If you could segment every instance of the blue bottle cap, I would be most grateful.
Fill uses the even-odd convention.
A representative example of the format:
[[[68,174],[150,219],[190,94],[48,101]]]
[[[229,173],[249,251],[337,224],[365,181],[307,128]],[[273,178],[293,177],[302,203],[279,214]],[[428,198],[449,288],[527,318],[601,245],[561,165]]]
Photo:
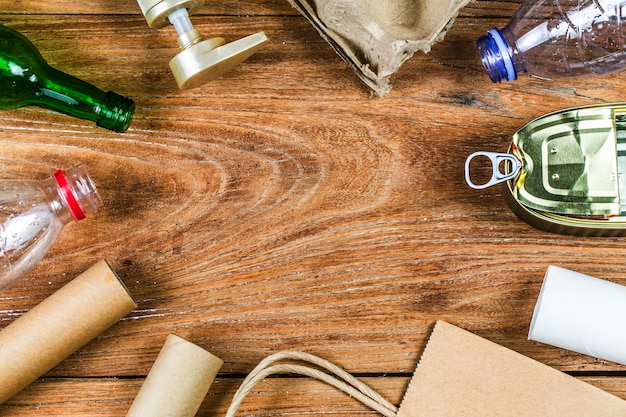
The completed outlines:
[[[477,40],[477,46],[482,63],[488,75],[493,82],[501,82],[504,78],[508,81],[512,81],[517,79],[517,72],[512,54],[512,50],[508,43],[499,29],[494,28],[485,35],[481,37]]]

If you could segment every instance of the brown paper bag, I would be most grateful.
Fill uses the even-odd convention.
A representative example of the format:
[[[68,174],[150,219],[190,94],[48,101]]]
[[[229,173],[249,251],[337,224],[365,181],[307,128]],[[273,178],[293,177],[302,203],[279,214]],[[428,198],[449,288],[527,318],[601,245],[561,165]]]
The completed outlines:
[[[584,416],[621,417],[626,416],[626,401],[536,361],[444,322],[438,321],[411,381],[398,413],[397,417],[479,417],[561,417]]]
[[[383,95],[390,90],[390,77],[417,51],[429,52],[434,43],[443,40],[444,35],[451,26],[460,9],[472,0],[288,0],[292,5],[311,22],[321,35],[356,72],[363,81],[378,94]]]

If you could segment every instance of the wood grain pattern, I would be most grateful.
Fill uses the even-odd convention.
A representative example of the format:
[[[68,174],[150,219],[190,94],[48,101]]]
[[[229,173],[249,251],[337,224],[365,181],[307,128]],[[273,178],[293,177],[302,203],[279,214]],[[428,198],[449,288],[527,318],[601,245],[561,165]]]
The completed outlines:
[[[0,326],[5,326],[101,258],[107,258],[140,303],[138,309],[0,408],[5,416],[123,416],[169,332],[193,341],[225,360],[219,380],[199,415],[221,415],[243,375],[269,354],[284,349],[304,350],[334,361],[353,373],[365,376],[391,400],[398,404],[436,319],[443,319],[563,371],[569,371],[625,399],[624,367],[528,341],[525,336],[546,267],[552,263],[626,285],[626,244],[622,238],[603,239],[567,237],[537,231],[514,217],[497,188],[477,192],[464,185],[463,166],[466,156],[477,150],[505,151],[513,133],[532,118],[564,107],[622,100],[626,86],[626,72],[599,78],[552,81],[524,77],[516,83],[492,85],[482,71],[474,46],[475,39],[493,26],[505,24],[521,1],[478,1],[465,8],[444,40],[428,54],[416,54],[393,79],[393,89],[387,97],[373,97],[316,31],[283,0],[209,3],[191,21],[205,35],[221,35],[230,41],[264,29],[272,41],[232,73],[200,89],[179,92],[166,64],[177,51],[174,29],[149,30],[134,1],[56,2],[0,2],[0,22],[27,35],[53,67],[136,100],[137,114],[127,134],[116,134],[73,118],[34,107],[0,112],[0,174],[7,178],[41,178],[53,169],[84,161],[106,202],[100,213],[67,228],[44,260],[18,284],[0,294]],[[351,416],[363,414],[365,410],[332,390],[306,379],[273,378],[245,403],[240,415],[303,414],[314,412]]]

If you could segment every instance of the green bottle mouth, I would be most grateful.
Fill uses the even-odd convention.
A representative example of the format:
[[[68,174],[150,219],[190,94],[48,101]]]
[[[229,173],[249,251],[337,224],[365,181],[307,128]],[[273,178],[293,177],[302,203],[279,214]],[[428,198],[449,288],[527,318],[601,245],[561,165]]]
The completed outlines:
[[[97,122],[98,126],[114,131],[122,133],[126,131],[129,127],[133,118],[135,110],[135,104],[133,100],[122,96],[116,93],[109,91],[106,95],[106,108],[101,108],[100,111],[101,116]]]

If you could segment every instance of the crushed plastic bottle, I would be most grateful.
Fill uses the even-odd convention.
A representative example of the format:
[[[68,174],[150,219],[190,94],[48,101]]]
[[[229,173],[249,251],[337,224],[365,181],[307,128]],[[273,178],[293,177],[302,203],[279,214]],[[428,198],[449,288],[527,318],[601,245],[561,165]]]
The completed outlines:
[[[102,201],[91,178],[84,167],[80,164],[66,170],[57,170],[49,178],[39,181],[28,181],[12,180],[0,181],[0,290],[5,289],[28,272],[47,252],[67,223],[84,219],[88,213],[96,212],[101,205]]]
[[[556,78],[606,74],[620,70],[626,66],[626,0],[527,0],[519,8],[505,28],[501,29],[494,28],[478,39],[477,45],[482,63],[491,80],[496,82],[517,80],[519,72],[546,78]]]

